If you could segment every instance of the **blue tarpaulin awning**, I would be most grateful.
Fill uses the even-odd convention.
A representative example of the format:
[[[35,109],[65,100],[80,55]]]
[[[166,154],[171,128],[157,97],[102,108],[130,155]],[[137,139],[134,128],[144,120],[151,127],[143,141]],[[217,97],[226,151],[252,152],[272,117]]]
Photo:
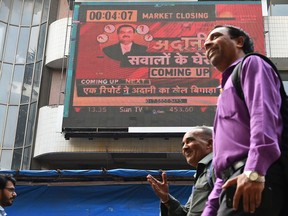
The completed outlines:
[[[65,182],[64,186],[58,183],[54,185],[52,181],[31,184],[29,178],[41,177],[78,176],[84,176],[111,175],[121,177],[145,177],[150,174],[159,176],[159,171],[134,170],[119,169],[115,170],[108,170],[103,173],[103,170],[88,170],[36,171],[1,171],[0,173],[5,173],[12,174],[22,179],[16,187],[17,197],[12,206],[5,208],[9,216],[29,216],[33,215],[42,216],[75,216],[109,215],[134,216],[154,216],[159,215],[159,201],[149,184],[145,181],[136,183],[124,182],[116,182],[113,184],[105,184],[105,181],[95,184],[91,182],[78,183],[74,185]],[[191,193],[191,184],[183,185],[169,185],[170,193],[175,197],[184,205]],[[167,171],[168,176],[176,176],[179,178],[193,176],[195,172],[194,170],[184,170],[174,171]],[[26,182],[23,180],[27,178]]]

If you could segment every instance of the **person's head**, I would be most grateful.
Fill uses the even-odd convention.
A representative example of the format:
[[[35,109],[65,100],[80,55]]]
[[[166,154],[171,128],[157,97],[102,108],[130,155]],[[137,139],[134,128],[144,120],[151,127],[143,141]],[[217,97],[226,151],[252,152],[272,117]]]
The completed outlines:
[[[240,28],[228,25],[216,25],[209,34],[204,44],[204,47],[206,51],[206,56],[212,65],[222,72],[233,63],[233,62],[242,57],[246,54],[254,51],[254,47],[253,42],[249,35],[245,31]]]
[[[135,30],[135,28],[133,26],[127,24],[119,26],[117,30],[118,38],[119,42],[123,44],[128,44],[132,42],[134,38]]]
[[[12,176],[8,175],[0,175],[0,204],[2,207],[11,206],[13,203],[14,199],[17,195],[15,191],[15,187],[16,181]]]
[[[182,143],[182,152],[188,164],[194,167],[197,167],[198,162],[202,159],[207,155],[212,152],[213,147],[212,146],[212,130],[209,128],[205,126],[197,126],[183,136]]]

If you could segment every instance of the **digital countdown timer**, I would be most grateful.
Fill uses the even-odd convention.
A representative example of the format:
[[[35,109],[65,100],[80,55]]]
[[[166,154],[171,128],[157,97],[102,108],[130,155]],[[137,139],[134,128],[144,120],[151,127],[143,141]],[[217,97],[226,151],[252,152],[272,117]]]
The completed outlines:
[[[87,14],[86,19],[87,22],[112,22],[110,21],[117,22],[137,22],[137,10],[87,10]]]

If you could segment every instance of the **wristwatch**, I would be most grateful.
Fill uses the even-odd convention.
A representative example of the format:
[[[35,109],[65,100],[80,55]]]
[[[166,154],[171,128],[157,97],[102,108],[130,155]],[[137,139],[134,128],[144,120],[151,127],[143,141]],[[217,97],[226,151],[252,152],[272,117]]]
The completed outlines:
[[[263,182],[261,183],[265,182],[265,176],[260,175],[258,172],[254,171],[244,171],[244,173],[248,178],[250,181],[255,182]]]

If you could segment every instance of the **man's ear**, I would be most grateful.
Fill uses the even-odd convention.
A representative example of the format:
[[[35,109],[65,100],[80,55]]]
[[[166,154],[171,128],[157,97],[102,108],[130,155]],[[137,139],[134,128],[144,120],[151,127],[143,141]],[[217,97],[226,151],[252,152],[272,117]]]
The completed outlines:
[[[207,149],[211,151],[212,153],[213,147],[213,142],[212,138],[208,140]]]
[[[243,48],[245,39],[243,36],[240,36],[234,40],[236,40],[236,46],[239,48]]]

